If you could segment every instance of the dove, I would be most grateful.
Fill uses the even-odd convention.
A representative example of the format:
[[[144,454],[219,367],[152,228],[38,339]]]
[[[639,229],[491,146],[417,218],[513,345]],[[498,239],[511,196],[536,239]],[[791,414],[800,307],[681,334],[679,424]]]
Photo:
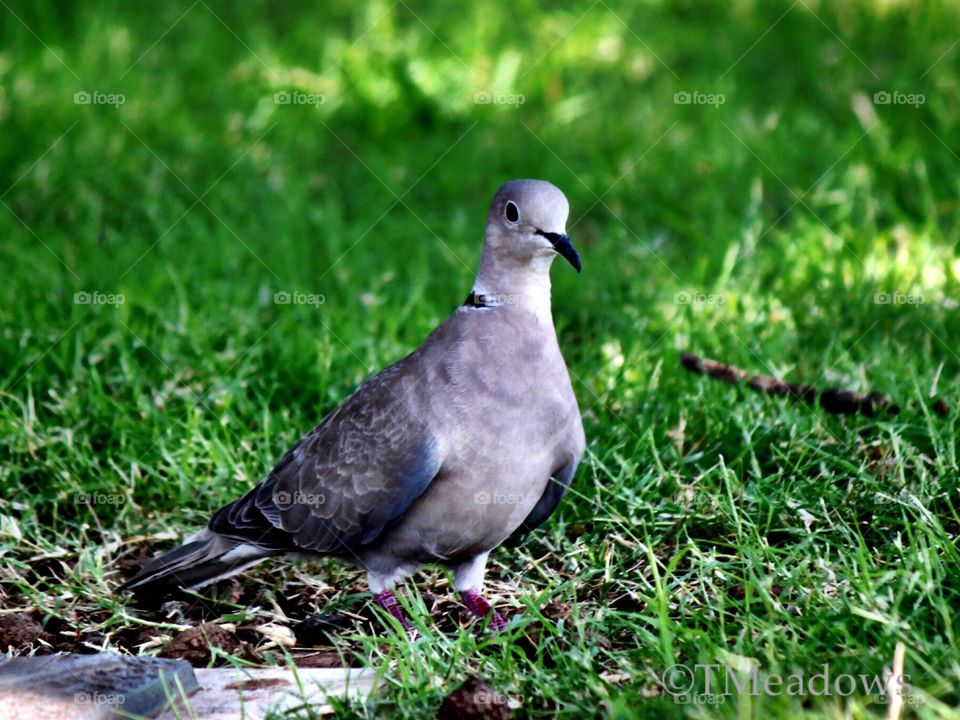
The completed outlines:
[[[552,318],[550,270],[553,259],[560,255],[580,273],[582,260],[564,230],[570,208],[563,192],[545,180],[509,181],[496,191],[488,215],[479,270],[468,298],[410,354],[364,382],[316,427],[304,435],[279,461],[261,483],[214,514],[206,527],[176,548],[149,561],[121,587],[142,594],[165,594],[178,588],[197,589],[270,558],[284,555],[335,556],[364,570],[372,597],[408,632],[411,627],[394,593],[395,587],[427,563],[447,567],[465,607],[494,631],[507,625],[482,592],[489,553],[506,540],[523,537],[544,523],[554,512],[572,482],[585,447],[585,435],[569,372],[562,356]]]

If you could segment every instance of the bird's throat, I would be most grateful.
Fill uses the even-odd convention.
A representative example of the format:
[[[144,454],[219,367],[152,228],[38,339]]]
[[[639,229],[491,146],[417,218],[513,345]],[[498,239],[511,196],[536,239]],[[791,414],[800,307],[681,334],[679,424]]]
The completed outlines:
[[[485,253],[468,301],[472,298],[476,307],[510,306],[529,310],[539,317],[550,318],[551,293],[550,268],[553,256],[543,256],[524,261],[509,259],[495,259]]]

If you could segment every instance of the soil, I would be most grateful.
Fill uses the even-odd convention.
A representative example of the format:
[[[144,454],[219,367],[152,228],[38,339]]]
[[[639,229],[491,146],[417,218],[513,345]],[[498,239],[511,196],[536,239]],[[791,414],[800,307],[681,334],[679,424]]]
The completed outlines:
[[[272,644],[260,626],[281,624],[291,629],[295,645],[285,649],[297,666],[318,668],[361,667],[363,647],[343,641],[349,635],[379,636],[385,632],[367,593],[360,573],[349,587],[337,589],[340,600],[348,602],[343,613],[317,614],[317,589],[292,580],[277,591],[272,580],[266,583],[257,574],[271,571],[266,568],[223,581],[204,592],[211,600],[184,593],[151,601],[132,600],[129,609],[148,624],[113,625],[117,618],[109,607],[78,603],[54,609],[34,607],[21,593],[18,585],[0,572],[0,652],[43,655],[61,652],[91,654],[106,648],[134,655],[159,651],[160,657],[184,659],[196,667],[229,665],[226,654],[258,665],[283,663],[284,651]],[[430,617],[412,618],[414,625],[425,622],[441,633],[452,634],[462,627],[477,624],[451,591],[434,592],[428,583],[419,588]],[[70,559],[46,559],[32,564],[25,579],[34,587],[64,585],[73,575]],[[163,548],[141,542],[113,561],[118,583],[132,576],[144,560]],[[542,609],[545,616],[554,621],[571,617],[570,604],[551,603]],[[528,652],[535,653],[541,635],[538,627],[532,626],[522,644]],[[246,621],[233,619],[241,608],[261,608]],[[170,629],[170,623],[187,627],[179,632]],[[159,640],[172,635],[163,646]]]
[[[512,717],[512,713],[504,696],[490,688],[484,680],[476,676],[472,676],[456,689],[444,698],[437,715],[437,720],[507,720]]]
[[[368,603],[361,600],[355,615],[316,615],[316,593],[310,588],[291,583],[283,592],[271,593],[250,574],[243,581],[233,578],[217,583],[208,595],[218,599],[211,602],[186,593],[144,601],[135,598],[129,605],[139,619],[166,627],[137,624],[102,631],[95,628],[110,627],[113,611],[92,605],[73,604],[70,608],[43,608],[32,606],[16,584],[0,571],[0,652],[47,654],[63,652],[90,654],[107,647],[122,653],[140,654],[143,644],[157,645],[159,637],[174,635],[159,651],[161,657],[185,659],[195,667],[227,664],[226,659],[211,652],[211,647],[258,665],[276,661],[283,654],[268,643],[259,626],[278,621],[267,614],[257,615],[248,623],[224,623],[224,617],[237,613],[238,608],[278,608],[296,637],[296,646],[288,649],[296,664],[302,667],[342,667],[345,663],[360,665],[354,654],[335,651],[334,646],[343,647],[342,636],[362,630],[373,633],[383,632]],[[44,559],[31,564],[26,579],[33,587],[58,586],[72,575],[69,559]],[[164,548],[142,542],[114,561],[118,583],[136,573],[143,560]],[[169,623],[191,626],[178,633],[169,629]],[[358,574],[356,598],[363,598]]]
[[[0,616],[0,651],[4,652],[12,648],[13,652],[26,649],[41,639],[48,643],[52,640],[44,630],[41,624],[26,614],[17,613],[9,615]]]
[[[241,644],[236,635],[219,625],[211,623],[204,623],[198,626],[189,628],[173,638],[163,649],[160,654],[161,657],[186,660],[195,667],[204,667],[209,664],[212,656],[211,648],[216,648],[228,654],[234,654],[240,649]]]

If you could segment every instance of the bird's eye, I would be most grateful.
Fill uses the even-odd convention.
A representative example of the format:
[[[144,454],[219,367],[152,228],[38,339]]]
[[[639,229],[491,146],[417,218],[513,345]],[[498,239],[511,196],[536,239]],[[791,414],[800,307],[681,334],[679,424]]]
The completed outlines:
[[[505,206],[504,215],[507,221],[513,224],[518,223],[520,218],[520,214],[518,206],[513,201],[508,201]]]

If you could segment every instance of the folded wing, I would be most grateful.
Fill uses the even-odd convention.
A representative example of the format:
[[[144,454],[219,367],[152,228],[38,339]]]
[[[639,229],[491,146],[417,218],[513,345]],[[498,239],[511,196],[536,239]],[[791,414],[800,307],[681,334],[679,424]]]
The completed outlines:
[[[402,517],[440,471],[442,461],[437,441],[417,417],[401,363],[388,369],[366,382],[320,425],[302,438],[274,467],[268,478],[240,499],[219,510],[210,521],[209,528],[218,534],[269,550],[351,554],[371,543]]]

